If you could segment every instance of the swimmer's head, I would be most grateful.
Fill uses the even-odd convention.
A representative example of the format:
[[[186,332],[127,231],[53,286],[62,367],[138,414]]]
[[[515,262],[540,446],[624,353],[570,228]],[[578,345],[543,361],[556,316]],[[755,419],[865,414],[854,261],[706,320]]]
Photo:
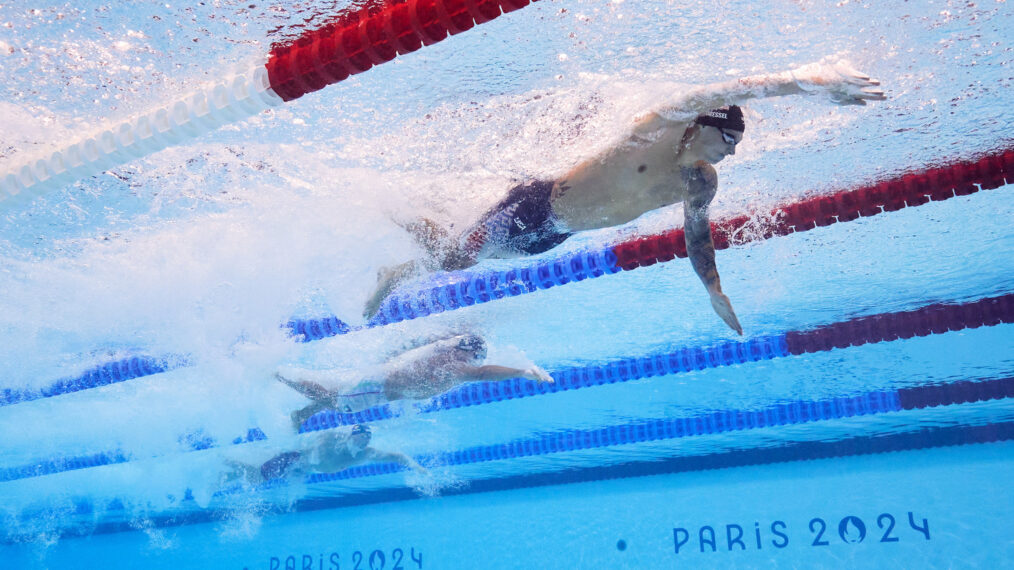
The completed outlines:
[[[710,126],[729,131],[737,131],[741,133],[745,132],[745,123],[743,111],[739,106],[733,105],[730,106],[717,108],[700,115],[695,119],[695,123],[706,126]]]
[[[473,358],[477,360],[482,360],[486,358],[487,352],[487,346],[485,340],[477,335],[470,334],[456,336],[457,342],[455,349],[471,353]]]
[[[357,424],[352,426],[349,439],[347,444],[355,452],[361,451],[367,447],[372,437],[372,433],[368,425],[362,424]]]
[[[696,129],[688,129],[688,138],[684,141],[688,149],[692,143],[695,157],[714,165],[726,156],[735,154],[736,145],[742,140],[745,129],[745,124],[742,109],[735,105],[711,110],[698,116],[694,121]]]

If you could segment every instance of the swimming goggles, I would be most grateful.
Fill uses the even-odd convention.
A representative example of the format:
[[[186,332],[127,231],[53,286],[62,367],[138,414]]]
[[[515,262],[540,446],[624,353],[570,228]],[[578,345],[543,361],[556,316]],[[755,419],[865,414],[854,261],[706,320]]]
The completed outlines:
[[[719,128],[719,130],[725,143],[734,146],[738,145],[738,142],[735,137],[729,134],[723,129]]]

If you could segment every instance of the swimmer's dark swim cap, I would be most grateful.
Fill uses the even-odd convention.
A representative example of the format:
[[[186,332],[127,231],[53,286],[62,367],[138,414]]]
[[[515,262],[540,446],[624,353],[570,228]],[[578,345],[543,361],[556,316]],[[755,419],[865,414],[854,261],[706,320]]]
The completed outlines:
[[[486,342],[479,336],[471,334],[461,335],[461,336],[457,345],[455,348],[469,352],[471,352],[478,358],[485,358],[486,352],[487,351]]]
[[[351,433],[352,436],[359,434],[364,433],[371,436],[371,431],[368,425],[362,424],[356,424],[352,426]]]
[[[739,106],[731,105],[731,106],[714,109],[698,116],[694,122],[702,125],[713,126],[722,129],[726,129],[745,132],[745,123],[742,110]]]

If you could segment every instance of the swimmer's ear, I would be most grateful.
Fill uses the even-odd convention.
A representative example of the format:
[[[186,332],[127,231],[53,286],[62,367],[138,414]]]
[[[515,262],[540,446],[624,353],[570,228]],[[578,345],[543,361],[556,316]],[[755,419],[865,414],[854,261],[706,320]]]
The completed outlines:
[[[700,131],[700,125],[696,123],[691,123],[687,128],[683,136],[680,144],[684,148],[688,147],[692,141],[696,138]]]

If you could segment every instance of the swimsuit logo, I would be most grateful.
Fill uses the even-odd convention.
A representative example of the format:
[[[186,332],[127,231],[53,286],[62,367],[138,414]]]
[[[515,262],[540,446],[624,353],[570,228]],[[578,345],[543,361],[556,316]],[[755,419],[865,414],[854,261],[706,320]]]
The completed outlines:
[[[513,220],[515,225],[521,230],[525,230],[527,226],[522,221],[520,218],[514,218]]]

